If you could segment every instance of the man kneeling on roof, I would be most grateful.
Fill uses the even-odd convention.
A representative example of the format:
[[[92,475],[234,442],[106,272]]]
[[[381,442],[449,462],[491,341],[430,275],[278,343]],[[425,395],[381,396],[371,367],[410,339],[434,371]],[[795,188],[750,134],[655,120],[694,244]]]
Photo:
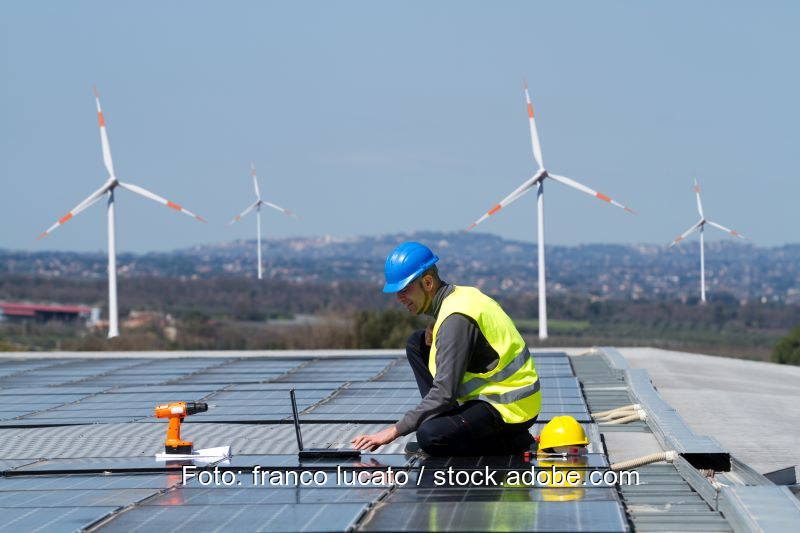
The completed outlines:
[[[438,258],[428,247],[415,242],[407,242],[397,247],[386,260],[384,292],[393,294],[413,314],[425,314],[434,318],[434,327],[414,332],[409,338],[406,353],[422,398],[421,403],[394,425],[374,434],[357,436],[352,442],[356,449],[371,451],[415,430],[420,448],[431,455],[498,455],[519,453],[530,449],[533,439],[529,431],[539,413],[541,401],[540,382],[528,348],[512,321],[496,302],[473,287],[451,285],[440,279],[436,265]]]

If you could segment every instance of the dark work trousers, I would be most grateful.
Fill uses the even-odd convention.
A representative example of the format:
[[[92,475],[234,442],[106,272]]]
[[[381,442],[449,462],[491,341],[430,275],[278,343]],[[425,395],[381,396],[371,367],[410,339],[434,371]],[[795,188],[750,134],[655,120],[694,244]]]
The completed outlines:
[[[533,439],[528,430],[536,419],[518,424],[506,423],[498,412],[486,402],[479,400],[471,400],[448,411],[424,421],[416,431],[417,440],[421,448],[430,455],[503,455],[519,453],[530,449]],[[413,333],[408,340],[406,352],[408,360],[416,379],[421,396],[425,397],[433,384],[433,378],[428,368],[430,349],[425,342],[425,330],[420,330]]]

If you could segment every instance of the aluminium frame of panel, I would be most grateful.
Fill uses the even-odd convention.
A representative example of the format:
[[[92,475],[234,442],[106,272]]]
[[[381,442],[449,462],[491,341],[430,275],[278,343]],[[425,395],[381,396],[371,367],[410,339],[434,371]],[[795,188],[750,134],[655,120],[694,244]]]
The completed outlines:
[[[663,449],[677,451],[680,455],[673,463],[686,481],[708,504],[722,513],[736,533],[751,532],[781,532],[790,530],[800,523],[800,502],[787,487],[779,487],[751,468],[734,457],[713,438],[696,435],[677,412],[660,397],[645,370],[631,368],[620,352],[611,346],[593,349],[605,357],[611,367],[621,372],[631,393],[647,414],[647,424]],[[700,468],[732,473],[742,485],[716,487],[700,472]]]
[[[603,347],[598,349],[613,368],[620,370],[635,402],[641,405],[647,414],[647,424],[664,450],[675,450],[696,468],[711,469],[718,471],[730,471],[730,453],[721,444],[711,437],[696,435],[672,406],[662,399],[654,387],[646,370],[631,368],[621,354],[614,348]]]

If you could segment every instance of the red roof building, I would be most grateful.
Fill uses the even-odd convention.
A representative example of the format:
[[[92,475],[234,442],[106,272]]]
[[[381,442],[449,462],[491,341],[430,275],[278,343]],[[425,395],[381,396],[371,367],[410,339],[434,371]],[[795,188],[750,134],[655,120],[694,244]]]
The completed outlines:
[[[92,324],[100,319],[100,309],[97,307],[37,304],[6,302],[0,302],[0,321],[33,321],[42,323],[51,320],[70,321],[79,320],[83,320],[90,324]]]

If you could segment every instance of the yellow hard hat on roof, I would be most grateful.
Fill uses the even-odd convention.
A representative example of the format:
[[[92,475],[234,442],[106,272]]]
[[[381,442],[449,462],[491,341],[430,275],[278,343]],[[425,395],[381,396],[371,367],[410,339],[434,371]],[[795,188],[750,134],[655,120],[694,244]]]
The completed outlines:
[[[540,437],[539,446],[539,451],[546,451],[553,448],[564,446],[574,446],[579,445],[584,446],[589,443],[583,428],[572,416],[556,416],[543,427]]]

